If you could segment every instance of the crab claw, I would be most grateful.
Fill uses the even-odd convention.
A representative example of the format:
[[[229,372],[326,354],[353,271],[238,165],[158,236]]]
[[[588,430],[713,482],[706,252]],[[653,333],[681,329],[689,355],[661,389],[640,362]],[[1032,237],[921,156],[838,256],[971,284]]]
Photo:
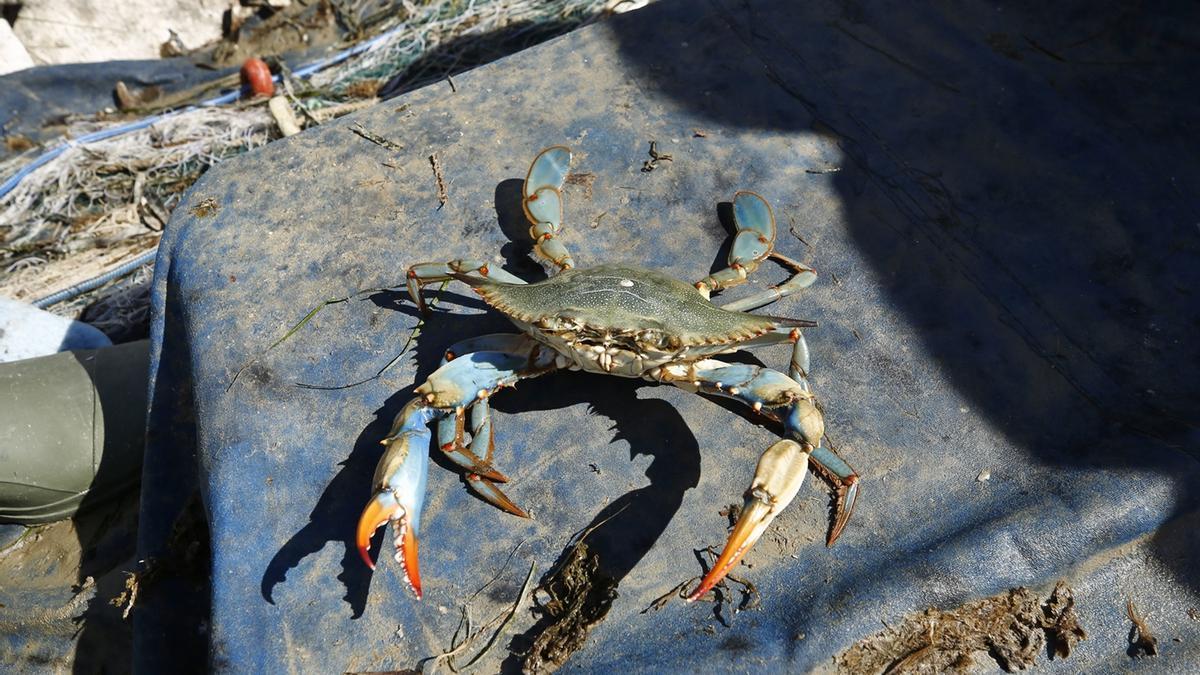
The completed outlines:
[[[696,590],[686,598],[688,602],[696,601],[724,578],[761,536],[779,512],[788,506],[797,493],[807,473],[809,451],[799,444],[790,440],[781,440],[767,449],[760,458],[752,485],[745,495],[745,504],[723,550]]]
[[[369,554],[370,540],[375,531],[390,521],[394,521],[396,529],[395,543],[397,560],[402,563],[406,579],[418,600],[422,598],[418,561],[418,544],[414,528],[409,525],[405,509],[396,500],[391,492],[381,491],[368,503],[360,518],[357,531],[357,545],[362,559],[372,570],[376,567]]]
[[[395,528],[395,559],[402,564],[406,580],[418,599],[422,596],[418,563],[418,542],[417,537],[426,484],[430,432],[425,426],[431,415],[429,409],[421,407],[419,399],[411,402],[397,417],[390,435],[384,441],[387,447],[376,469],[374,481],[376,492],[364,509],[357,527],[356,544],[365,563],[374,570],[369,550],[371,537],[378,528],[391,521]]]

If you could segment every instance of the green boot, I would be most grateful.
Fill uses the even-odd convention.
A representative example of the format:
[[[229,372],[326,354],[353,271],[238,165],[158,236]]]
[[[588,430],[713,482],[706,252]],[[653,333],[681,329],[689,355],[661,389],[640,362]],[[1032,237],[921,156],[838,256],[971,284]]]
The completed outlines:
[[[72,351],[0,364],[0,522],[38,524],[71,517],[85,501],[89,506],[114,496],[139,480],[144,446],[149,342],[144,340],[100,349]]]

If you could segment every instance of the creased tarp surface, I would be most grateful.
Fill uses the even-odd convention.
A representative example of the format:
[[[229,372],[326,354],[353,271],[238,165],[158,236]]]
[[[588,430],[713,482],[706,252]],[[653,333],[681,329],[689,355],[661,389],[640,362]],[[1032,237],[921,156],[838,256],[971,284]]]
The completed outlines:
[[[190,617],[180,594],[148,590],[135,617],[136,658],[146,671],[174,664],[185,636],[205,646],[212,666],[237,670],[358,671],[406,669],[449,648],[462,605],[471,600],[476,625],[509,606],[531,561],[544,571],[563,553],[573,532],[599,524],[587,539],[619,586],[612,610],[570,662],[583,670],[831,668],[833,656],[892,620],[932,605],[948,607],[1010,588],[1070,581],[1088,637],[1067,660],[1041,661],[1053,670],[1192,669],[1198,658],[1196,545],[1197,409],[1198,166],[1193,136],[1200,103],[1194,97],[1196,9],[1186,5],[1158,14],[1036,4],[890,6],[753,0],[724,3],[666,2],[572,34],[487,67],[222,164],[194,186],[169,227],[156,274],[158,348],[140,533],[142,558],[161,554],[171,523],[195,486],[201,490],[213,541],[211,606]],[[519,204],[520,179],[539,148],[562,142],[576,149],[575,171],[595,174],[594,185],[567,188],[567,241],[578,263],[635,261],[693,281],[725,262],[716,203],[751,188],[773,202],[781,225],[777,248],[822,272],[815,287],[768,310],[812,319],[813,385],[827,412],[830,437],[863,476],[863,499],[840,542],[825,549],[829,491],[814,479],[739,571],[762,593],[759,608],[737,614],[679,602],[642,614],[654,599],[701,570],[693,551],[724,540],[723,506],[738,500],[773,432],[732,408],[671,388],[571,372],[525,383],[495,398],[497,465],[513,478],[507,493],[535,517],[519,521],[480,502],[435,458],[420,537],[425,601],[414,602],[389,558],[370,574],[350,542],[387,424],[452,341],[508,327],[469,293],[452,285],[409,353],[379,379],[347,389],[307,389],[296,384],[343,385],[370,376],[402,347],[419,317],[402,293],[375,293],[328,308],[276,349],[265,349],[323,299],[399,284],[410,263],[472,256],[535,280]],[[1147,610],[1164,646],[1157,661],[1132,662],[1125,653],[1127,597]],[[511,666],[535,634],[533,615],[524,607],[481,669]],[[349,131],[354,124],[402,144],[402,153],[375,146]],[[439,208],[430,154],[442,165],[450,201]],[[674,160],[641,172],[650,139]],[[761,352],[768,365],[785,368],[786,349]],[[779,280],[764,268],[754,288]]]
[[[0,121],[6,134],[21,133],[39,141],[61,132],[60,120],[71,114],[89,115],[106,108],[116,108],[113,93],[116,83],[121,80],[134,89],[155,86],[171,91],[181,90],[225,74],[198,68],[186,58],[155,60],[133,60],[34,67],[0,77]]]

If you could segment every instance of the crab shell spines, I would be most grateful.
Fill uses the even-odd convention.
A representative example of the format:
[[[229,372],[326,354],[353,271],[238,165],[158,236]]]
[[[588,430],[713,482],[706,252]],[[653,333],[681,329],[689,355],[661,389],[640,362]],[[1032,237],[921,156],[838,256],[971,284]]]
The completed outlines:
[[[531,326],[533,333],[543,332],[578,338],[583,335],[639,344],[648,348],[675,351],[691,346],[732,344],[748,340],[772,330],[777,324],[772,318],[724,310],[708,302],[691,285],[659,272],[625,264],[612,264],[565,271],[541,282],[525,285],[511,285],[484,280],[472,284],[485,302],[519,324]]]

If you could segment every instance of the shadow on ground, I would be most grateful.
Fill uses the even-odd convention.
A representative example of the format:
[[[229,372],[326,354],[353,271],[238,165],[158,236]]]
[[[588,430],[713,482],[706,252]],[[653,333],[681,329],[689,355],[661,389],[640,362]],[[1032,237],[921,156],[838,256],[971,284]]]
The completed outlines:
[[[1200,368],[1200,162],[1192,138],[1200,120],[1200,100],[1191,95],[1200,57],[1194,37],[1200,29],[1200,10],[1192,3],[1170,3],[1153,12],[1142,6],[1009,3],[1001,11],[987,3],[936,3],[897,10],[852,2],[793,3],[786,0],[711,1],[689,21],[655,21],[656,11],[682,15],[670,2],[646,9],[640,20],[608,23],[642,89],[664,91],[687,110],[721,125],[821,134],[836,142],[845,157],[833,177],[852,241],[870,261],[888,299],[919,334],[927,351],[982,414],[1039,461],[1051,467],[1151,468],[1169,482],[1186,454],[1198,459],[1200,396],[1195,377]],[[1198,571],[1174,550],[1161,561],[1194,589],[1200,589]],[[1178,513],[1195,507],[1194,485],[1176,483]],[[752,77],[732,77],[725,71],[764,72],[772,87]],[[707,44],[733,33],[737,44]]]

